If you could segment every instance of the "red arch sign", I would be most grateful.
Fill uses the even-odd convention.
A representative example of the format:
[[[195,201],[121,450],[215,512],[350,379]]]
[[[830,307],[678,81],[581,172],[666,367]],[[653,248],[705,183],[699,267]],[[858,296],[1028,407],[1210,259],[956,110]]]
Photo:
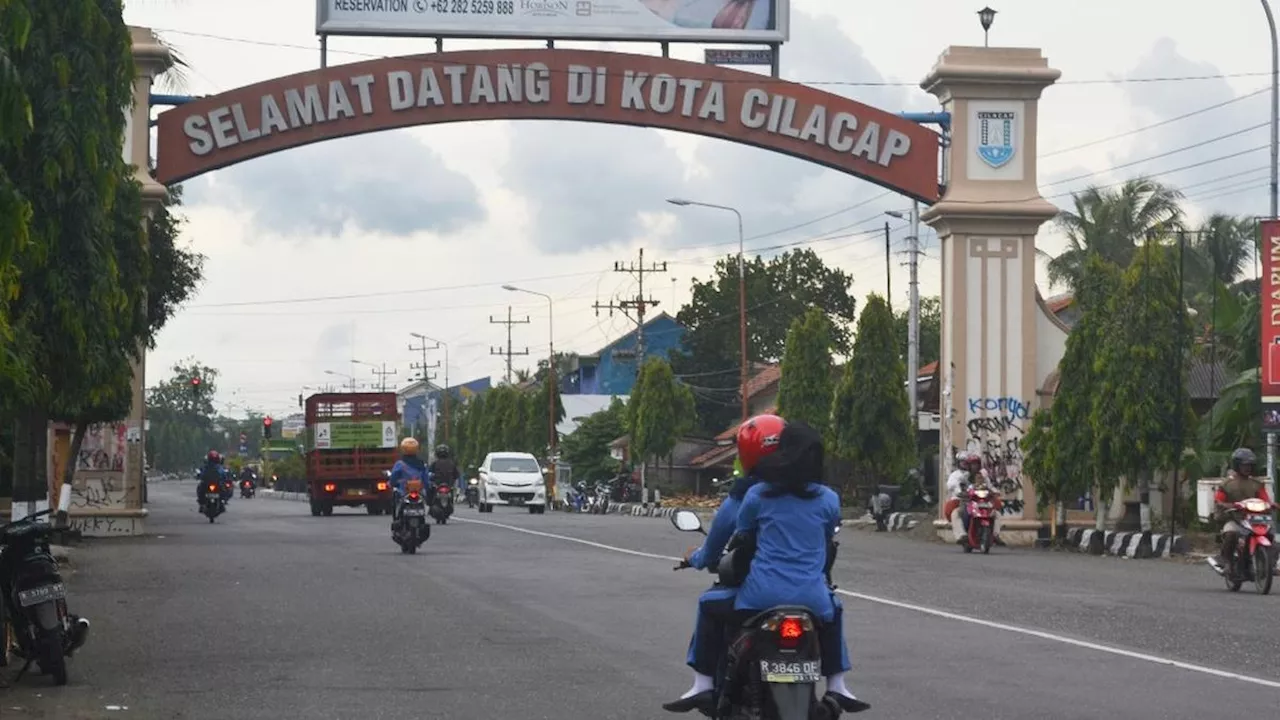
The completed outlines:
[[[318,141],[396,128],[467,121],[518,119],[566,120],[653,127],[724,139],[799,157],[858,177],[930,204],[939,200],[939,135],[898,116],[828,92],[738,70],[652,56],[582,50],[506,49],[452,52],[373,60],[290,75],[203,98],[159,114],[156,180],[167,185],[249,159]]]

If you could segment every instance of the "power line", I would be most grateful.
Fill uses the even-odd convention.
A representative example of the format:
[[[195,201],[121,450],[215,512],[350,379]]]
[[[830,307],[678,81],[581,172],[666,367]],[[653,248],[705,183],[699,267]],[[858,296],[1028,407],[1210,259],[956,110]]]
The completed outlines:
[[[1107,172],[1122,169],[1190,150],[1199,148],[1219,141],[1251,132],[1269,126],[1269,123],[1261,123],[1256,125],[1204,140],[1195,143],[1170,150],[1110,167]],[[1098,173],[1092,172],[1081,175],[1049,183],[1044,186],[1050,187],[1067,183],[1097,175]],[[1269,144],[1257,147],[1252,151],[1269,148]]]
[[[1059,81],[1054,85],[1113,85],[1141,83],[1187,82],[1269,76],[1269,71],[1238,73],[1217,73],[1193,75],[1065,80]],[[317,48],[312,46],[244,38],[169,28],[154,28],[155,32],[279,49],[291,49],[313,53],[317,53]],[[813,86],[868,87],[901,87],[918,88],[920,83],[909,81],[848,81],[799,80],[790,82]],[[334,55],[345,55],[370,59],[388,59],[396,56],[350,50],[341,50],[330,48],[327,53]],[[424,56],[412,58],[426,65],[444,65],[443,61]],[[727,82],[746,83],[759,83],[770,79],[763,76],[757,78],[745,78]]]
[[[1228,100],[1211,105],[1171,118],[1114,135],[1040,154],[1038,158],[1042,159],[1124,138],[1201,114],[1233,104],[1269,91],[1268,86]]]

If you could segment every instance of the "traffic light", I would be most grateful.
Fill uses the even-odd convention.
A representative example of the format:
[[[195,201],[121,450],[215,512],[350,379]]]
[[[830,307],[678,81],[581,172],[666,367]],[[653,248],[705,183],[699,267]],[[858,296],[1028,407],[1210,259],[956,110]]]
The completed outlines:
[[[268,416],[263,419],[263,437],[266,439],[272,439],[272,418]]]

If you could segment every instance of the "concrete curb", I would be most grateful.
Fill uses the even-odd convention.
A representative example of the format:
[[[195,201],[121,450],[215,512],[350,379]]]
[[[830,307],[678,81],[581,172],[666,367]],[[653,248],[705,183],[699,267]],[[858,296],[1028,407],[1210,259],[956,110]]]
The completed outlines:
[[[280,492],[270,489],[260,489],[257,494],[262,498],[269,499],[297,501],[308,501],[306,493],[294,492]]]
[[[1184,536],[1135,531],[1131,532],[1099,531],[1087,528],[1075,528],[1067,532],[1067,546],[1074,550],[1095,555],[1108,555],[1133,559],[1143,559],[1187,554],[1190,545]]]
[[[910,530],[918,526],[921,521],[919,517],[911,513],[894,512],[890,514],[887,520],[887,530],[892,531],[903,531]],[[855,527],[875,526],[875,521],[869,513],[861,517],[847,521],[843,524]]]

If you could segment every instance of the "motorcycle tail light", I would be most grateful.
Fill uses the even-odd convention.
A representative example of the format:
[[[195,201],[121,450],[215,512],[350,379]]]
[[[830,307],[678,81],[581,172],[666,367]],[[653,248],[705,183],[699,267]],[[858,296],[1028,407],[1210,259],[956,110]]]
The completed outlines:
[[[382,491],[386,491],[389,487],[388,482],[377,482],[377,490],[381,492]]]
[[[324,492],[336,492],[336,483],[326,483],[324,486]]]
[[[416,493],[410,493],[407,495],[407,499],[415,502],[419,500],[420,498],[419,494],[415,492]]]
[[[216,492],[217,490],[217,485],[213,484],[212,484],[208,486],[208,490],[212,492]]]
[[[438,489],[438,493],[444,495],[442,494],[447,494],[451,491],[450,490],[447,486],[440,486]]]
[[[785,649],[791,649],[796,647],[803,636],[805,631],[802,623],[800,619],[796,617],[785,617],[778,626],[779,646]]]

